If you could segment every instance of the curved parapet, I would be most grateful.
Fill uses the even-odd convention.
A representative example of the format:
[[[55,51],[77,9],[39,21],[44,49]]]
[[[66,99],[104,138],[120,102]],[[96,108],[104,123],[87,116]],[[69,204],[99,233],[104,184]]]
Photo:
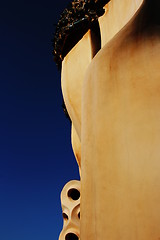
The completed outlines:
[[[63,220],[63,228],[60,234],[59,239],[60,240],[79,240],[80,238],[80,181],[74,180],[72,180],[65,185],[61,193],[61,201]]]
[[[81,218],[80,222],[80,187],[78,191],[77,181],[71,181],[64,187],[61,196],[64,224],[59,240],[92,240],[109,239],[114,240],[121,239],[126,240],[130,239],[143,240],[160,239],[160,163],[159,159],[160,155],[160,70],[160,0],[110,0],[105,6],[105,13],[96,20],[96,31],[89,29],[77,44],[73,41],[72,47],[61,60],[62,72],[62,90],[65,104],[72,122],[72,147],[79,166],[81,178]],[[78,22],[74,18],[72,28],[85,19],[78,14]],[[83,1],[72,0],[76,4]],[[72,34],[74,40],[76,34]]]

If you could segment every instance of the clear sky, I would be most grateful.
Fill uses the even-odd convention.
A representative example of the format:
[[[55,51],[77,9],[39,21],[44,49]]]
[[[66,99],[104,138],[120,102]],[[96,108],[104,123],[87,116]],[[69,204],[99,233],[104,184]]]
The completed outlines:
[[[57,69],[52,57],[52,45],[51,41],[55,28],[53,25],[57,23],[60,14],[69,1],[62,0],[31,0],[7,0],[1,1],[0,12],[0,107],[1,112],[0,117],[0,240],[57,240],[62,227],[62,221],[60,201],[60,193],[62,188],[67,181],[79,178],[78,173],[78,168],[72,151],[70,137],[70,124],[64,115],[62,108],[62,98],[60,80],[60,74]]]

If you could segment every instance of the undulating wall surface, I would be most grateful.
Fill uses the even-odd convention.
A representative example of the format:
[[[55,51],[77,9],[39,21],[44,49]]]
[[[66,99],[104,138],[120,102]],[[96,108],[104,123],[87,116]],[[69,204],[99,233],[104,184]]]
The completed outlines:
[[[160,57],[160,25],[159,16],[160,4],[156,1],[146,1],[140,9],[127,25],[120,31],[101,49],[92,61],[87,71],[84,81],[82,92],[82,114],[81,137],[81,210],[82,215],[81,222],[81,239],[90,239],[95,240],[99,239],[126,240],[130,239],[142,240],[159,239],[160,235],[160,142]],[[92,219],[92,223],[88,219]]]
[[[112,0],[105,6],[106,14],[99,18],[99,22],[101,33],[101,49],[93,59],[92,50],[95,44],[90,31],[77,44],[67,55],[62,62],[62,89],[65,102],[72,121],[72,143],[75,156],[80,168],[81,178],[81,229],[77,236],[84,240],[98,240],[102,239],[123,240],[143,240],[160,239],[160,132],[160,33],[160,0],[120,0]],[[61,234],[60,239],[66,235]]]

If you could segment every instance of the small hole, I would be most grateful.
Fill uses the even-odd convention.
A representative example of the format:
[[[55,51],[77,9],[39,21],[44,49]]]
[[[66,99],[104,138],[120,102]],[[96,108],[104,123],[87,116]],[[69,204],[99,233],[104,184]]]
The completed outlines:
[[[68,197],[69,197],[73,200],[78,200],[80,197],[80,192],[76,189],[72,188],[74,189],[70,189],[68,192]]]
[[[62,215],[64,220],[68,220],[68,218],[67,214],[63,213]]]
[[[65,240],[79,240],[79,239],[77,235],[73,233],[69,233],[65,236]]]
[[[78,214],[78,218],[80,219],[80,211]]]

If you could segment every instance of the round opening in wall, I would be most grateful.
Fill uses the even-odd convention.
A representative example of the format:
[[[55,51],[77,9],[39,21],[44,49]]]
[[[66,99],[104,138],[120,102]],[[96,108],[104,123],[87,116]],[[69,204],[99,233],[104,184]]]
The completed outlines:
[[[69,190],[68,193],[68,197],[72,199],[73,200],[78,200],[80,197],[80,193],[77,189],[73,188]]]
[[[78,218],[80,219],[80,211],[78,214]]]
[[[65,213],[62,214],[64,220],[68,220],[68,215]]]
[[[65,237],[65,240],[79,240],[79,238],[76,234],[72,233],[68,233]]]

